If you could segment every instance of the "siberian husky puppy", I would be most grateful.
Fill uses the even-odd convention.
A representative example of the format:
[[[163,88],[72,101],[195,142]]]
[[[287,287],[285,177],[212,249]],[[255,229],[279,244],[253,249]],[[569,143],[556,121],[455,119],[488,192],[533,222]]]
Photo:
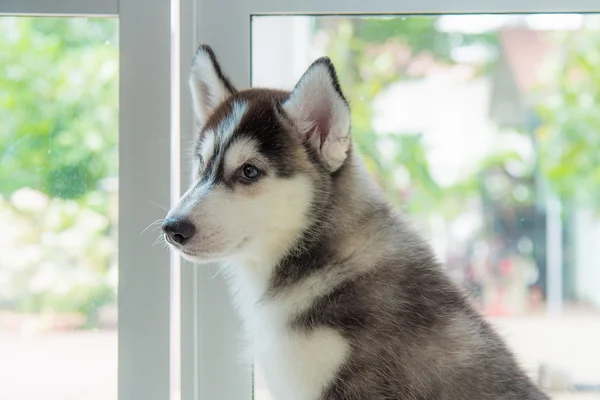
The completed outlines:
[[[311,65],[291,92],[271,89],[237,90],[222,71],[210,46],[201,46],[196,54],[189,81],[199,127],[194,152],[195,181],[168,214],[162,227],[166,241],[186,259],[196,263],[219,262],[226,273],[233,298],[251,338],[253,354],[264,373],[274,400],[538,400],[547,398],[524,374],[501,339],[469,304],[465,294],[444,274],[430,247],[389,204],[369,174],[352,142],[350,127],[350,108],[339,85],[334,67],[328,58],[320,58]]]

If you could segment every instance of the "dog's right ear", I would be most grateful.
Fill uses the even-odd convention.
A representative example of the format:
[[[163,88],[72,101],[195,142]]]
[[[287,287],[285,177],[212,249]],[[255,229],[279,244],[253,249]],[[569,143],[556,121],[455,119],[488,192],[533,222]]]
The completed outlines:
[[[335,172],[346,161],[350,145],[350,108],[342,92],[334,66],[330,59],[325,56],[315,61],[308,69],[301,78],[287,100],[283,104],[283,108],[295,124],[298,132],[306,143],[310,144],[330,172]]]
[[[227,77],[223,74],[213,50],[207,45],[201,45],[196,52],[189,79],[189,83],[191,91],[194,109],[200,125],[204,125],[206,121],[216,107],[230,96],[236,92],[236,90]]]

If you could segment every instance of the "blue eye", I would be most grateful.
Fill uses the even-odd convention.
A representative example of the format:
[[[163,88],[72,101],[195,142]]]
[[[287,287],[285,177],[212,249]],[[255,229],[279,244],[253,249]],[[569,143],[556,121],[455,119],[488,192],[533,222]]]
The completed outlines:
[[[261,172],[254,166],[250,164],[244,164],[241,169],[242,177],[247,180],[254,180],[258,178],[261,174]]]

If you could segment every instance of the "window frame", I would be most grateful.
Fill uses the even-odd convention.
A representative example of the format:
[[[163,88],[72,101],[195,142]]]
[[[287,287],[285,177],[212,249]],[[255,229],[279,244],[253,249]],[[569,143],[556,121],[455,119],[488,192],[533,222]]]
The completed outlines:
[[[233,84],[240,89],[251,87],[251,20],[253,16],[270,15],[338,15],[401,14],[468,14],[511,13],[573,13],[600,12],[600,2],[592,0],[494,0],[487,2],[476,0],[425,0],[418,2],[383,0],[362,1],[358,0],[306,0],[302,2],[270,0],[229,0],[225,8],[221,0],[187,0],[193,2],[195,42],[208,44],[214,49]],[[182,304],[195,304],[194,308],[182,307],[182,319],[188,322],[186,329],[193,328],[193,332],[183,334],[189,336],[187,341],[182,342],[182,354],[194,354],[195,360],[183,359],[182,370],[194,373],[183,380],[183,400],[195,400],[215,398],[248,400],[252,398],[252,371],[237,361],[236,353],[226,349],[239,348],[239,339],[242,333],[224,286],[223,278],[203,269],[195,269],[188,277],[194,283],[182,292]],[[186,82],[182,82],[182,110],[190,109],[190,102],[183,92],[188,90]],[[191,116],[183,117],[181,126],[191,130]],[[182,59],[189,60],[192,56],[184,53]],[[188,73],[185,63],[181,73]],[[183,163],[181,167],[184,172],[188,166]],[[198,380],[190,381],[194,376]]]
[[[0,5],[0,15],[67,16],[110,16],[119,18],[120,41],[119,144],[119,225],[119,400],[169,398],[172,381],[180,379],[178,374],[171,375],[172,353],[173,339],[181,351],[181,386],[181,398],[185,400],[220,399],[251,400],[253,372],[239,361],[238,353],[242,331],[240,322],[233,309],[222,277],[215,274],[215,268],[198,267],[184,263],[179,270],[179,258],[152,245],[153,237],[138,234],[150,223],[165,214],[148,200],[164,205],[174,201],[189,181],[188,146],[194,135],[194,124],[186,78],[193,53],[198,43],[211,44],[234,84],[240,88],[251,87],[251,17],[260,15],[383,14],[519,13],[536,12],[600,12],[600,4],[595,0],[571,0],[568,4],[563,0],[496,0],[485,3],[475,0],[424,0],[420,2],[381,0],[362,1],[356,0],[307,0],[303,2],[267,0],[229,0],[225,8],[221,0],[4,0]],[[145,157],[135,157],[142,149]]]
[[[119,222],[118,245],[119,274],[118,305],[119,328],[118,333],[118,389],[118,399],[123,400],[145,399],[150,400],[163,400],[171,397],[170,366],[170,325],[171,287],[170,254],[159,246],[152,247],[155,237],[139,234],[149,223],[164,216],[165,212],[150,202],[167,205],[169,201],[171,151],[169,138],[171,126],[171,39],[170,2],[161,0],[5,0],[0,3],[0,16],[113,17],[119,18]],[[143,150],[144,157],[136,157]]]
[[[0,15],[19,15],[44,16],[118,16],[119,12],[119,0],[54,0],[50,1],[38,0],[4,0],[0,5]]]

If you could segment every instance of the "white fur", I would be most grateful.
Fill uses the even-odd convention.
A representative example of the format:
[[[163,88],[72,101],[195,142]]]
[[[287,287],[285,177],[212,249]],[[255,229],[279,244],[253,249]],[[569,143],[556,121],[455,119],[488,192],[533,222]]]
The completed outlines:
[[[243,319],[252,347],[249,356],[264,373],[270,391],[274,400],[317,400],[325,387],[331,382],[349,354],[349,343],[336,331],[329,328],[320,328],[307,333],[289,330],[288,324],[290,317],[308,308],[314,300],[330,291],[332,286],[343,278],[336,272],[327,272],[310,277],[301,285],[283,293],[272,299],[262,299],[273,264],[273,260],[278,258],[281,242],[279,246],[274,243],[261,254],[257,252],[251,257],[241,257],[227,265],[230,288],[234,302]]]
[[[327,165],[330,171],[335,171],[344,163],[350,143],[350,112],[347,105],[334,88],[331,73],[324,64],[315,64],[305,73],[292,93],[289,100],[284,104],[284,109],[292,119],[301,135],[306,136],[316,129],[316,132],[312,133],[309,139],[310,143],[319,153],[323,162]],[[328,131],[322,132],[323,128],[319,126],[319,121],[325,119],[328,123]],[[325,140],[321,147],[320,135],[325,135]]]
[[[216,141],[216,136],[214,130],[210,130],[206,132],[204,137],[203,142],[200,153],[205,166],[210,161],[215,149]]]
[[[193,107],[199,123],[203,125],[208,117],[221,102],[232,94],[226,87],[218,75],[208,53],[201,48],[196,54],[189,79],[189,84],[193,102]]]
[[[256,335],[254,342],[257,364],[265,374],[269,388],[274,400],[318,400],[325,386],[332,381],[349,353],[349,344],[338,332],[330,328],[322,328],[316,329],[307,334],[288,331],[283,325],[283,320],[273,320],[273,316],[267,311],[258,312],[258,321],[264,325],[260,329],[260,335]]]
[[[205,165],[210,162],[213,156],[219,157],[223,157],[224,155],[215,153],[217,143],[221,144],[221,148],[230,140],[234,132],[244,115],[247,108],[247,102],[235,102],[232,111],[218,126],[216,131],[208,130],[205,134],[200,152]]]
[[[348,355],[348,342],[332,329],[318,329],[309,334],[301,334],[289,331],[287,326],[290,316],[308,306],[311,301],[330,290],[332,281],[336,280],[335,276],[312,277],[303,285],[272,301],[261,301],[274,265],[307,224],[306,212],[312,201],[313,186],[309,178],[299,175],[290,179],[268,177],[256,184],[256,194],[251,196],[224,188],[194,185],[183,197],[172,213],[185,213],[202,231],[190,246],[204,255],[183,255],[194,262],[225,261],[225,269],[234,303],[243,318],[247,334],[252,344],[251,356],[265,373],[267,382],[275,400],[316,400],[327,383],[331,380]],[[249,158],[257,157],[256,144],[249,140],[241,140],[232,144],[224,158],[228,169],[234,169]]]
[[[232,112],[228,114],[226,118],[219,124],[218,129],[218,137],[219,141],[223,144],[227,143],[231,138],[234,132],[245,114],[247,107],[247,102],[243,101],[233,103]]]

